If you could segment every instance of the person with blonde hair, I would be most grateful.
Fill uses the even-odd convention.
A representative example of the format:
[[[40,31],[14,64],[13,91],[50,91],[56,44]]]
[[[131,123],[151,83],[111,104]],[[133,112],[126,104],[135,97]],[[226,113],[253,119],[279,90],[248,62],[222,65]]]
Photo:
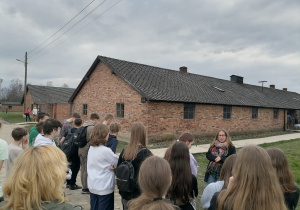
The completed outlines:
[[[224,129],[220,129],[217,133],[209,148],[208,152],[206,153],[206,157],[209,161],[206,171],[205,175],[204,180],[206,182],[206,186],[213,182],[216,182],[219,178],[222,166],[227,157],[231,155],[236,153],[236,149],[232,143],[231,139],[228,132]]]
[[[32,110],[33,120],[35,123],[36,121],[37,114],[38,112],[37,107],[38,106],[34,105]]]
[[[170,188],[172,177],[172,173],[168,161],[162,158],[155,156],[153,156],[146,159],[141,165],[138,177],[138,183],[140,187],[142,194],[138,198],[134,199],[129,202],[129,209],[132,210],[169,210],[180,209],[172,204],[170,200],[165,199],[165,194],[166,196],[169,186]]]
[[[63,182],[65,181],[67,166],[67,162],[65,154],[58,148],[51,145],[42,145],[44,146],[30,147],[17,157],[12,168],[11,173],[3,188],[4,197],[8,197],[8,200],[0,203],[1,209],[23,209],[30,210],[53,209],[63,209],[67,210],[72,209],[82,209],[79,207],[74,207],[70,204],[66,203],[66,198],[64,194]]]
[[[146,130],[143,124],[141,123],[136,123],[132,125],[130,140],[128,145],[121,151],[118,162],[117,166],[118,166],[124,161],[131,161],[132,164],[134,168],[135,174],[134,180],[135,180],[133,192],[128,192],[120,190],[119,191],[120,196],[121,194],[122,200],[123,209],[125,210],[129,209],[127,205],[129,200],[136,198],[141,194],[139,186],[137,184],[137,175],[139,172],[140,167],[143,161],[147,158],[152,155],[151,151],[146,148]]]
[[[295,210],[299,200],[299,193],[300,195],[299,189],[297,185],[294,180],[293,175],[289,166],[286,156],[282,150],[278,148],[268,148],[266,150],[270,156],[271,158],[272,164],[277,173],[277,175],[283,194],[284,194],[285,202],[289,210]]]
[[[271,209],[274,210],[287,210],[284,199],[276,173],[272,165],[271,159],[265,149],[255,145],[247,145],[240,150],[237,155],[237,158],[232,171],[232,176],[229,182],[228,188],[220,192],[218,196],[216,192],[211,201],[211,205],[207,210],[251,210]]]
[[[88,175],[87,180],[88,186],[90,193],[90,198],[91,210],[114,210],[114,184],[115,178],[113,169],[116,167],[118,160],[118,156],[113,153],[111,149],[105,146],[105,144],[108,140],[109,130],[108,126],[103,124],[98,124],[94,126],[91,134],[89,143],[90,147],[88,152],[87,163],[87,171]]]

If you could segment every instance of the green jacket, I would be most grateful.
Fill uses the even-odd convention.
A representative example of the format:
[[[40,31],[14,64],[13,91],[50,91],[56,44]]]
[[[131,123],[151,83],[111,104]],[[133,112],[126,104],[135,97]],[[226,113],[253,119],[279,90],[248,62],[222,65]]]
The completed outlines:
[[[32,127],[29,133],[29,146],[32,146],[33,141],[39,133],[38,132],[36,128],[36,126]]]
[[[63,203],[59,204],[55,201],[50,202],[52,203],[44,204],[42,205],[43,209],[50,210],[80,210],[83,208],[80,206],[75,206],[75,207],[70,204],[66,203]],[[0,202],[0,207],[1,207],[7,203],[7,201],[2,201],[4,202]]]

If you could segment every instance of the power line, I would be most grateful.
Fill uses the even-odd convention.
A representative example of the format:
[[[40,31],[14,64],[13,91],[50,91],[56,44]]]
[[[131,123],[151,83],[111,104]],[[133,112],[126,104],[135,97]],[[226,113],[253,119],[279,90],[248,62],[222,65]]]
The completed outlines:
[[[107,0],[102,1],[100,4],[99,4],[92,10],[86,15],[77,22],[66,31],[62,34],[56,38],[51,42],[41,49],[35,53],[29,58],[31,58],[35,55],[37,54],[46,48],[57,40],[68,32],[82,21],[97,9],[104,4]]]
[[[78,13],[70,20],[63,26],[51,36],[45,41],[36,47],[32,50],[31,50],[27,53],[29,54],[34,51],[45,43],[49,40],[54,36],[66,26],[73,20],[88,7],[96,0],[93,0]]]
[[[66,41],[71,38],[87,26],[93,22],[107,12],[116,5],[122,1],[123,0],[120,0],[111,6],[106,10],[99,15],[91,21],[75,32],[67,38],[55,46],[44,53],[33,59],[30,61],[32,62],[38,58],[46,54],[53,49],[61,45]]]

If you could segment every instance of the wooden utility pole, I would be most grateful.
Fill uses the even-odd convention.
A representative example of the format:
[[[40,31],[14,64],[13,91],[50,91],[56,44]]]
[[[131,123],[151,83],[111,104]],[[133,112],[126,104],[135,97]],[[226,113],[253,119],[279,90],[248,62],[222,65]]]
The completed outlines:
[[[27,63],[28,65],[27,58],[27,51],[25,54],[25,61],[24,61],[17,59],[16,60],[24,63],[25,65],[25,72],[24,87],[24,97],[23,106],[24,112],[25,114],[26,108],[26,91],[27,87],[26,89],[27,85]]]

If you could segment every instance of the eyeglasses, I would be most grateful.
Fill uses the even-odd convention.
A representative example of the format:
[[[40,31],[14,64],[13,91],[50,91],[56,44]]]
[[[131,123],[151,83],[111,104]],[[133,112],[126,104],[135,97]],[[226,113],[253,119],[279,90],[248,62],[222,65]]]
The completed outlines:
[[[227,135],[217,135],[220,137],[225,137]]]

